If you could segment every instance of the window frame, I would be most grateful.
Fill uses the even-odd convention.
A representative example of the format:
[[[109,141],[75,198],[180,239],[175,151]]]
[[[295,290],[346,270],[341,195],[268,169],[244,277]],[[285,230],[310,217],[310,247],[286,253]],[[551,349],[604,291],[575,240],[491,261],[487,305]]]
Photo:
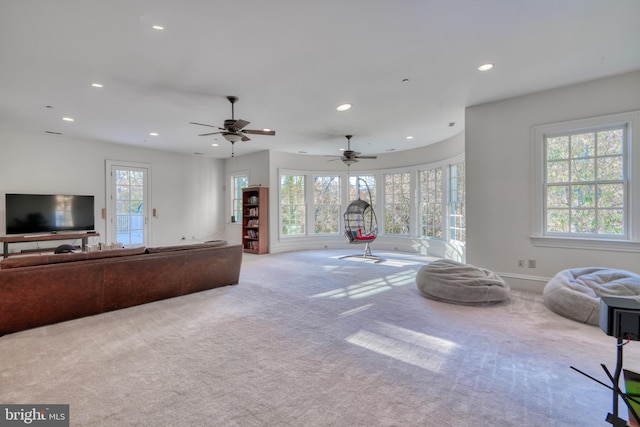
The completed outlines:
[[[418,197],[418,237],[421,238],[439,240],[445,240],[447,235],[446,230],[446,176],[446,171],[442,165],[421,169],[417,173]],[[438,230],[434,235],[428,235],[427,229]],[[433,221],[428,220],[433,217]],[[429,184],[435,184],[433,187]]]
[[[309,235],[308,226],[309,228],[309,221],[307,217],[309,210],[307,206],[312,188],[309,187],[308,183],[310,174],[303,171],[287,170],[280,170],[278,174],[278,183],[279,189],[278,196],[278,235],[280,239],[284,239],[304,237]],[[283,206],[282,202],[283,198],[282,177],[284,176],[302,177],[303,181],[303,204],[291,205],[294,206],[301,206],[304,211],[301,216],[303,223],[302,227],[303,229],[302,233],[290,234],[284,234],[283,229],[284,224],[283,217]]]
[[[249,186],[249,172],[237,172],[230,175],[231,199],[231,207],[230,222],[233,224],[242,224],[242,188],[245,188]],[[238,178],[246,178],[246,183],[245,187],[241,187],[238,189],[236,186]],[[239,202],[239,211],[236,212],[235,205],[238,200]],[[238,199],[236,199],[235,195],[239,195]],[[239,216],[234,214],[239,213]],[[239,190],[239,194],[236,192]]]
[[[450,243],[455,242],[462,244],[466,244],[466,164],[463,159],[462,161],[457,162],[446,165],[445,175],[447,190],[445,196],[445,211],[444,213],[446,218],[445,229],[446,236],[445,240]],[[455,166],[456,172],[455,177],[452,171]],[[465,237],[462,239],[456,239],[460,235]],[[460,165],[462,165],[462,174],[460,171]]]
[[[309,234],[316,235],[340,235],[343,227],[342,222],[342,195],[343,179],[339,173],[313,173],[312,178],[313,187],[312,190],[313,194],[312,198],[313,202],[313,219],[312,217],[313,231]],[[317,196],[316,189],[317,179],[326,179],[331,178],[332,184],[330,185],[336,185],[337,181],[337,205],[327,205],[323,204],[321,205],[317,203]],[[318,213],[319,207],[330,208],[330,207],[337,208],[336,216],[335,218],[338,228],[336,231],[331,231],[325,232],[317,231]]]
[[[385,235],[407,237],[411,237],[415,222],[414,203],[415,197],[413,197],[415,185],[415,174],[410,170],[395,170],[382,173],[382,188],[383,194],[382,213],[383,223],[381,228]],[[407,208],[409,217],[406,224],[406,232],[402,233],[395,233],[387,231],[390,225],[387,221],[387,214],[389,207],[404,206],[395,199],[399,193],[402,197],[406,196],[408,200],[408,204]],[[409,188],[406,194],[394,191],[392,196],[388,194],[388,188],[387,177],[393,177],[393,181],[392,185],[394,189],[402,187],[406,184],[404,180],[405,176],[408,177],[408,182]],[[393,203],[388,202],[389,197],[393,197]],[[400,177],[400,182],[396,182],[396,177]],[[393,226],[403,226],[399,222]]]
[[[533,205],[531,242],[536,246],[585,249],[593,249],[619,251],[640,251],[640,231],[638,227],[640,223],[640,204],[640,183],[634,183],[634,174],[640,173],[640,150],[633,150],[640,142],[639,134],[640,124],[640,111],[629,112],[569,121],[544,125],[534,126],[531,131],[533,168],[532,189]],[[599,236],[590,234],[586,235],[556,234],[552,235],[546,234],[545,225],[546,204],[545,197],[545,175],[546,171],[545,154],[545,138],[570,133],[591,132],[603,129],[625,126],[627,134],[623,149],[623,160],[627,175],[623,179],[626,190],[624,211],[626,226],[626,234],[622,236],[606,235]]]

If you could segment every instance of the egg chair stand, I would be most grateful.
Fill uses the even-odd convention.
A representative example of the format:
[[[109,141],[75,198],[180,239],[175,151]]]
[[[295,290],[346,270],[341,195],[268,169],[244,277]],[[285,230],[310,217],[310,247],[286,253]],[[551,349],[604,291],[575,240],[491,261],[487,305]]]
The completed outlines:
[[[358,189],[358,198],[350,203],[344,213],[345,235],[349,244],[364,244],[364,250],[363,254],[358,254],[341,256],[340,259],[351,257],[361,258],[374,260],[377,263],[383,261],[383,258],[373,255],[369,244],[377,238],[377,221],[375,213],[370,203],[360,198],[360,192]],[[371,200],[371,194],[368,186],[362,178],[358,178],[358,180],[364,182],[369,196],[369,200]]]

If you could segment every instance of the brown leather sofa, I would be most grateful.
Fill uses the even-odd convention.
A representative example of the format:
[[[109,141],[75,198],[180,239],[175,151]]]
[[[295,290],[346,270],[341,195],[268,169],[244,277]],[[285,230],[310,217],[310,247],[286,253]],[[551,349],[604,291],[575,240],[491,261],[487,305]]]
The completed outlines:
[[[243,245],[218,241],[207,243],[165,247],[120,249],[106,251],[5,258],[0,264],[0,335],[146,303],[214,288],[238,283],[243,251]]]

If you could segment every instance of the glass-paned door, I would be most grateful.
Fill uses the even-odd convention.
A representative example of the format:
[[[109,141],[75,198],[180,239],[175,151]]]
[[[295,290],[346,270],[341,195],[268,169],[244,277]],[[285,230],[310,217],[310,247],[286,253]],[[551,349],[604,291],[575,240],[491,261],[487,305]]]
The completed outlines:
[[[136,167],[113,164],[111,168],[111,180],[109,226],[109,236],[112,241],[128,245],[147,245],[148,239],[148,224],[147,181],[148,169],[143,167]]]

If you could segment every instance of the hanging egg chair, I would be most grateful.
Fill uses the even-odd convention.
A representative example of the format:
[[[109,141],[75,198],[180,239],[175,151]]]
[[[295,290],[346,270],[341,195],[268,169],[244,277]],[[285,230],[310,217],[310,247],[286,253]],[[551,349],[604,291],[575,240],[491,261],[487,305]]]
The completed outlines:
[[[350,203],[344,212],[345,236],[349,244],[365,244],[363,255],[348,255],[340,258],[353,257],[357,257],[377,260],[374,262],[379,262],[384,259],[371,254],[370,243],[376,239],[378,230],[376,214],[370,203],[360,198],[358,193],[358,198]],[[369,198],[371,201],[371,195],[367,183],[359,177],[358,180],[362,180],[365,184],[369,193]]]

